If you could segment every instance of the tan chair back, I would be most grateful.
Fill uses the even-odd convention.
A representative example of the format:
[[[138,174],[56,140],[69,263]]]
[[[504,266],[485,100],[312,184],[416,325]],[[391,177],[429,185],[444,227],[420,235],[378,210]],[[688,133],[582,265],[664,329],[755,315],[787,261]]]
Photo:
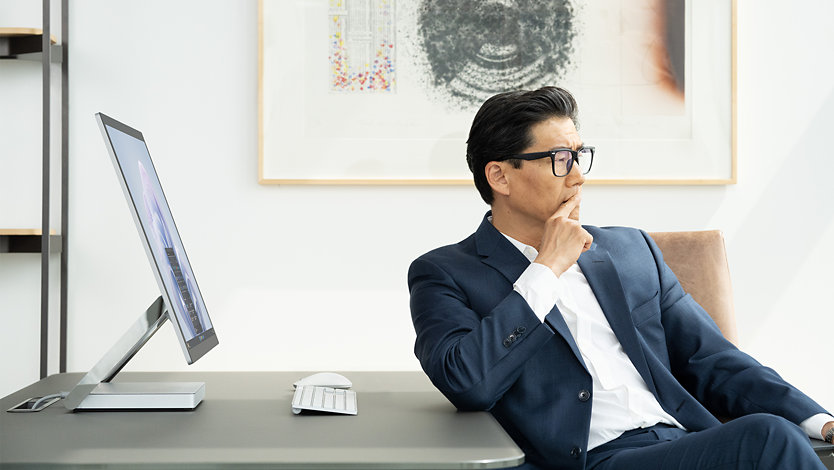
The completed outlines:
[[[648,234],[654,239],[661,251],[665,261],[675,274],[683,287],[706,311],[715,321],[725,338],[737,345],[738,341],[730,278],[723,235],[718,229],[708,231],[676,232],[656,232]]]

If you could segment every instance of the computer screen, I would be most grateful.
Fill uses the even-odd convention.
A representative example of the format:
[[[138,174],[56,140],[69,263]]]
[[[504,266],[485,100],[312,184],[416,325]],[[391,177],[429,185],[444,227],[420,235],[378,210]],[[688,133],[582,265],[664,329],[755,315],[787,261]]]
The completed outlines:
[[[164,303],[189,364],[194,362],[219,343],[167,202],[142,133],[99,112],[96,116],[102,131],[138,230],[142,239],[161,292]]]

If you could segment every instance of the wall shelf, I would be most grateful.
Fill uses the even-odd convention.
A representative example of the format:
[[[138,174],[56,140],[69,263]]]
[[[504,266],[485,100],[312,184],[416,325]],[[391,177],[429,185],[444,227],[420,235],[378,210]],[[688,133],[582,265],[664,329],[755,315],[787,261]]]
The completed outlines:
[[[41,253],[42,249],[42,229],[0,229],[0,253]],[[54,248],[50,249],[50,253],[57,253],[61,251],[62,237],[51,230],[49,244]]]
[[[35,28],[0,28],[0,59],[27,59],[40,61],[43,48],[43,30]],[[60,50],[61,46],[57,44],[55,37],[50,34],[50,41],[52,45],[52,56],[57,58],[61,57]]]
[[[68,0],[60,0],[60,45],[53,34],[51,0],[42,0],[42,28],[0,28],[0,60],[32,60],[41,63],[42,98],[40,103],[42,120],[41,217],[41,229],[0,229],[0,253],[39,253],[41,269],[40,311],[40,378],[48,376],[50,294],[55,287],[50,285],[51,255],[60,254],[60,281],[58,306],[59,310],[58,355],[59,372],[66,372],[68,239],[68,188],[69,184],[68,101]],[[52,228],[51,183],[52,149],[60,142],[60,236]],[[60,112],[52,108],[53,92],[60,87]],[[53,124],[60,118],[60,133],[52,132]],[[60,74],[53,74],[55,64],[60,64]]]

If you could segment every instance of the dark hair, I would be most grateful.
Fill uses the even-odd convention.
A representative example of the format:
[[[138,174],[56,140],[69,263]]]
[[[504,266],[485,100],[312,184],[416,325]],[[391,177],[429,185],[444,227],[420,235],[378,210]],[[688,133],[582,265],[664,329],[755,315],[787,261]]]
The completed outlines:
[[[573,96],[566,90],[556,87],[549,86],[532,91],[521,90],[501,93],[490,98],[482,105],[474,118],[467,142],[467,163],[473,175],[475,185],[486,204],[492,204],[494,196],[485,175],[486,164],[501,157],[520,153],[526,148],[533,144],[530,130],[534,125],[555,117],[569,118],[577,125],[577,105]],[[521,165],[521,160],[511,159],[512,165],[518,169]]]

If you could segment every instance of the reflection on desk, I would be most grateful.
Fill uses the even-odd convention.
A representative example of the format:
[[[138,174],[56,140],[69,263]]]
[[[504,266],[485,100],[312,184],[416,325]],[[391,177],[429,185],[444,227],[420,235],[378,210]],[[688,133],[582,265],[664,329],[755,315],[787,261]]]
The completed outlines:
[[[206,381],[206,399],[193,411],[161,411],[69,412],[58,403],[39,413],[0,413],[0,467],[43,465],[56,466],[129,465],[133,468],[215,466],[330,469],[346,468],[389,469],[501,468],[523,464],[523,454],[488,412],[459,413],[431,384],[422,372],[346,372],[362,401],[362,412],[357,416],[323,415],[296,415],[291,412],[292,383],[310,372],[199,372],[155,373],[123,372],[116,381]],[[70,390],[83,374],[73,373],[53,375],[0,400],[0,409],[5,410],[28,397]]]

